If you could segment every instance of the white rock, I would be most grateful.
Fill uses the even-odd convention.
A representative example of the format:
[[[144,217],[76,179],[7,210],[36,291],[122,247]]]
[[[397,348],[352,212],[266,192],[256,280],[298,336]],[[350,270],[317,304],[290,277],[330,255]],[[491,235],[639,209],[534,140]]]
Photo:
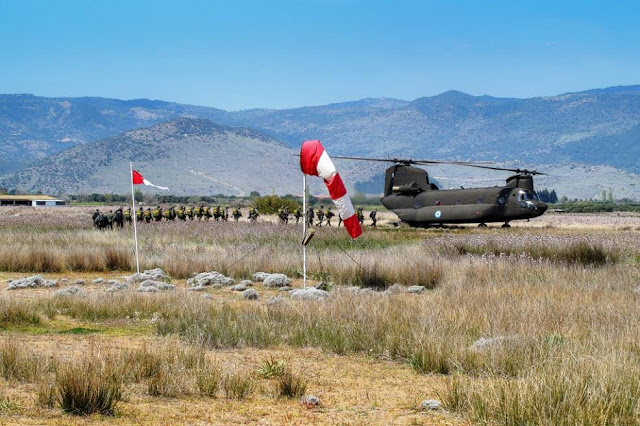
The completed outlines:
[[[78,280],[75,280],[74,284],[77,285],[84,285],[86,284],[85,280],[81,279],[76,279]]]
[[[203,294],[203,298],[210,299],[211,299],[214,297],[210,294]]]
[[[14,280],[7,285],[7,290],[12,290],[30,288],[36,288],[43,287],[47,288],[52,287],[58,287],[58,282],[54,280],[48,280],[44,279],[41,275],[35,275],[28,277]]]
[[[300,402],[305,406],[310,407],[316,407],[320,405],[320,400],[317,396],[313,395],[306,395],[301,398]]]
[[[113,284],[104,291],[109,293],[123,291],[128,289],[129,287],[129,285],[125,283],[117,283]]]
[[[263,280],[263,285],[266,287],[281,287],[290,285],[291,281],[285,274],[271,274]]]
[[[395,283],[387,289],[386,288],[386,292],[390,294],[399,293],[403,293],[407,291],[407,288],[401,284]]]
[[[265,280],[271,274],[264,272],[257,272],[252,275],[252,280],[255,281],[261,282]]]
[[[203,287],[210,286],[216,288],[233,284],[234,282],[233,278],[224,275],[216,271],[212,271],[210,272],[205,272],[197,274],[195,277],[190,278],[187,282],[190,287]]]
[[[146,280],[163,281],[169,281],[170,277],[160,268],[156,268],[151,270],[146,270],[142,273],[137,273],[130,276],[126,277],[126,280],[131,283],[137,282],[141,282]]]
[[[316,289],[316,288],[311,287],[307,288],[293,290],[290,294],[292,299],[305,300],[323,301],[329,297],[329,293],[323,290]]]
[[[231,290],[236,291],[243,291],[247,290],[247,286],[241,283],[239,284],[237,284],[231,287]]]
[[[157,290],[171,290],[175,288],[175,285],[165,283],[165,282],[150,280],[146,280],[141,283],[139,289],[138,287],[138,291],[148,291],[143,289],[147,288],[155,288],[157,292]]]
[[[269,305],[279,305],[283,303],[284,303],[285,299],[284,298],[279,296],[275,296],[275,297],[270,298],[267,303]]]
[[[151,286],[147,286],[149,287],[139,287],[137,291],[140,292],[158,292],[159,290],[158,288]]]
[[[440,409],[442,405],[440,401],[433,399],[430,399],[422,401],[421,405],[422,409],[427,410],[438,410]]]
[[[99,284],[104,282],[104,279],[102,278],[97,278],[92,281],[93,284]]]
[[[70,296],[81,295],[82,291],[79,287],[75,286],[71,286],[63,289],[58,290],[54,292],[54,295],[58,297],[61,296]]]
[[[245,299],[251,300],[255,300],[259,298],[258,292],[254,289],[247,289],[242,292],[242,297]]]
[[[414,285],[409,287],[406,290],[408,293],[417,294],[424,292],[426,289],[424,286]]]
[[[243,284],[248,287],[252,287],[254,285],[253,281],[249,280],[243,280],[238,284]]]
[[[292,291],[293,289],[292,287],[288,286],[283,286],[278,289],[278,291],[287,292]]]

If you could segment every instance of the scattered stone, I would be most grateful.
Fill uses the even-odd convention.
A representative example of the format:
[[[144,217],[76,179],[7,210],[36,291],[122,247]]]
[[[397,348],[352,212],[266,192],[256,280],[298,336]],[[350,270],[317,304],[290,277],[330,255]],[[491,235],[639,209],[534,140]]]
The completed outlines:
[[[311,288],[298,289],[291,291],[291,298],[301,300],[306,300],[323,301],[329,297],[329,293],[323,290],[320,290],[313,287],[309,287]]]
[[[253,281],[249,280],[243,280],[238,284],[243,284],[248,287],[252,287],[254,285]]]
[[[68,278],[61,278],[60,281],[61,284],[68,284],[70,282]]]
[[[161,281],[167,282],[170,281],[169,275],[164,272],[161,268],[157,268],[150,270],[146,270],[142,273],[137,273],[130,276],[126,277],[126,280],[131,283],[140,282],[148,280]]]
[[[287,286],[291,284],[291,280],[284,274],[271,274],[263,280],[263,285],[266,287],[280,287]]]
[[[75,280],[74,284],[77,285],[84,285],[86,284],[85,280],[81,279],[76,279],[78,280]]]
[[[150,292],[161,290],[171,290],[175,288],[175,285],[165,283],[160,281],[150,280],[144,280],[140,285],[137,291],[152,291]],[[155,290],[146,290],[144,289],[155,288]]]
[[[214,297],[210,294],[203,294],[203,298],[210,299],[211,299]]]
[[[489,349],[497,346],[501,346],[505,344],[521,343],[521,338],[515,334],[510,336],[499,336],[488,338],[481,338],[475,341],[470,347],[470,349],[478,351]]]
[[[111,293],[112,292],[117,292],[126,290],[129,288],[129,284],[123,283],[118,282],[113,284],[104,291]]]
[[[140,292],[157,292],[160,290],[154,286],[142,287],[143,286],[139,287],[137,291]]]
[[[416,285],[412,285],[406,289],[407,293],[418,294],[423,292],[427,289],[423,286]]]
[[[275,297],[270,298],[267,303],[269,305],[279,305],[283,303],[284,303],[285,299],[284,298],[279,296],[275,296]]]
[[[320,406],[320,400],[317,396],[313,395],[306,395],[301,398],[300,403],[306,408],[311,409]]]
[[[264,272],[257,272],[252,275],[252,280],[254,281],[263,282],[267,277],[271,275],[271,274]]]
[[[35,288],[44,287],[46,288],[55,287],[59,286],[58,281],[52,280],[48,280],[44,279],[41,275],[36,275],[28,277],[14,280],[8,284],[7,290],[12,290],[28,288]]]
[[[287,292],[292,291],[293,289],[292,287],[288,286],[283,286],[278,289],[278,291]]]
[[[113,279],[109,280],[106,283],[110,285],[116,284],[120,283],[120,281]]]
[[[202,291],[206,289],[204,286],[196,286],[194,287],[189,287],[188,286],[187,291]]]
[[[190,278],[187,282],[190,287],[204,287],[208,286],[212,287],[217,288],[224,286],[232,285],[234,283],[234,279],[226,276],[216,271],[212,271],[210,272],[205,272],[197,274],[195,277]]]
[[[433,399],[430,399],[422,401],[421,406],[423,410],[438,410],[440,409],[442,405],[440,401]]]
[[[407,291],[406,287],[398,283],[396,283],[391,286],[384,291],[389,294],[394,294],[403,293]]]
[[[102,278],[97,278],[91,282],[94,284],[99,284],[104,282],[104,279]]]
[[[231,287],[231,290],[236,291],[243,291],[247,290],[247,288],[245,284],[239,283],[241,284],[237,284]]]
[[[259,298],[258,292],[254,289],[247,289],[242,292],[242,297],[245,299],[251,300],[255,300]]]
[[[71,286],[66,288],[55,291],[54,294],[56,297],[63,296],[70,296],[81,295],[82,291],[79,287],[75,286]]]

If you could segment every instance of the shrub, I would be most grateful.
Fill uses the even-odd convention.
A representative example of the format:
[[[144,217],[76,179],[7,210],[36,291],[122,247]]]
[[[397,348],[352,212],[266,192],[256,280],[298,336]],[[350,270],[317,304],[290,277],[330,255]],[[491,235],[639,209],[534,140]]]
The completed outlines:
[[[196,372],[196,384],[200,394],[210,397],[215,397],[220,387],[222,376],[222,372],[220,367],[216,365],[210,365],[201,369]]]
[[[254,381],[250,374],[244,373],[236,371],[225,374],[222,384],[223,390],[226,397],[232,399],[244,399],[253,391],[254,385]]]
[[[301,375],[295,373],[288,369],[286,369],[282,374],[277,377],[277,392],[279,396],[291,398],[295,398],[303,396],[305,394],[307,387],[306,379]]]
[[[258,370],[258,374],[260,374],[263,378],[268,379],[273,377],[277,377],[281,376],[285,372],[287,368],[286,364],[284,360],[276,360],[272,357],[264,359],[262,365]]]
[[[276,213],[278,209],[286,207],[291,214],[297,207],[299,210],[300,206],[296,202],[290,199],[283,198],[275,195],[271,195],[267,196],[256,198],[254,203],[259,212],[263,214],[272,214]]]
[[[122,380],[118,370],[113,364],[97,359],[85,359],[77,364],[67,364],[57,370],[55,380],[60,405],[65,412],[75,415],[88,415],[96,413],[104,415],[113,415],[115,407],[122,397]]]

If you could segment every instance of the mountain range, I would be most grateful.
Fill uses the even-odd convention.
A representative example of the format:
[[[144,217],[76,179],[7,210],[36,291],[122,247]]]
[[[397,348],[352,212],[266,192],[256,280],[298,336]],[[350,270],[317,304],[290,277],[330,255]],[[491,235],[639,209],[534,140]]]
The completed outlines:
[[[154,160],[145,164],[154,175],[169,166],[183,174],[197,169],[211,178],[196,184],[194,180],[182,180],[175,193],[229,192],[239,194],[254,190],[256,179],[245,180],[232,171],[221,177],[214,177],[218,162],[202,164],[199,159],[223,158],[229,170],[278,170],[258,178],[262,187],[277,192],[295,192],[299,182],[287,187],[278,176],[285,168],[293,167],[292,178],[298,173],[293,155],[304,139],[321,139],[330,154],[367,156],[488,161],[517,167],[540,168],[552,176],[539,179],[538,186],[554,187],[571,198],[596,197],[604,189],[613,188],[617,197],[640,198],[640,189],[635,186],[640,168],[640,86],[620,86],[554,96],[525,99],[470,95],[455,91],[409,101],[386,98],[371,98],[350,102],[282,110],[260,109],[232,111],[153,100],[121,100],[98,98],[47,98],[30,95],[0,95],[0,186],[31,191],[59,192],[119,190],[119,186],[106,178],[110,168],[152,156]],[[352,186],[374,192],[384,164],[341,162],[337,166]],[[499,181],[507,176],[498,174],[489,175],[459,168],[435,169],[431,172],[451,180],[452,185],[477,185],[484,179]],[[215,155],[206,156],[206,149],[215,149]],[[100,171],[95,177],[84,168]],[[85,183],[78,187],[77,178],[83,178]],[[193,130],[180,134],[185,127]]]

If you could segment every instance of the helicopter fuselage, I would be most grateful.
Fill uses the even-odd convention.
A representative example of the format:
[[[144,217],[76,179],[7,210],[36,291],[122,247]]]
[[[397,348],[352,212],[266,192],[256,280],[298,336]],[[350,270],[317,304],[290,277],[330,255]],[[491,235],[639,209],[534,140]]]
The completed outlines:
[[[534,218],[544,214],[548,206],[539,199],[533,188],[532,175],[516,175],[509,178],[505,186],[480,188],[441,190],[429,182],[426,170],[409,166],[397,165],[387,169],[385,195],[381,201],[385,207],[392,211],[403,221],[412,226],[426,226],[444,224],[507,222]]]

